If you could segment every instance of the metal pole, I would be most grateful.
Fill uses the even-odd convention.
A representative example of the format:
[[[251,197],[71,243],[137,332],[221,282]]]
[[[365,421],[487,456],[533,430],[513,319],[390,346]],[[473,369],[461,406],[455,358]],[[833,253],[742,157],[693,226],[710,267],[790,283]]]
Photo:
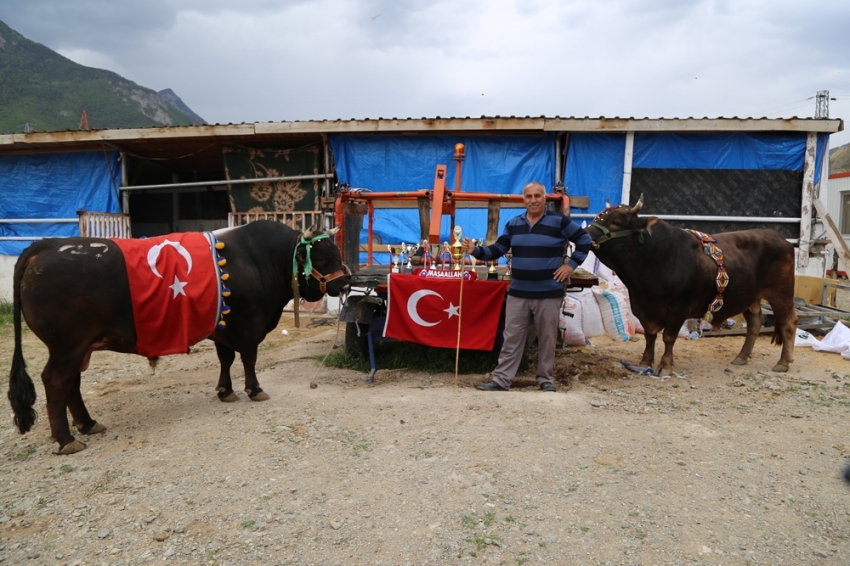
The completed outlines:
[[[621,196],[621,203],[628,205],[630,197],[630,189],[632,172],[634,140],[634,131],[629,131],[626,135],[626,142],[624,156],[624,169]]]
[[[126,190],[128,183],[129,176],[127,158],[126,152],[120,150],[121,174],[122,207],[122,212],[125,214],[129,214],[129,194]]]
[[[723,217],[725,216],[705,216],[665,215],[647,215],[663,220],[689,221],[732,222],[756,222],[763,223],[792,224],[799,223],[802,219],[798,217],[755,217],[733,216]],[[587,213],[573,213],[570,217],[581,218],[595,218],[597,214]]]
[[[555,137],[555,185],[562,183],[561,172],[561,135],[559,132]]]
[[[229,180],[209,181],[182,183],[161,184],[153,185],[122,186],[122,191],[132,191],[154,189],[169,189],[187,187],[203,187],[253,183],[264,182],[287,181],[315,179],[324,179],[333,177],[333,174],[324,173],[326,174],[319,174],[258,178]]]

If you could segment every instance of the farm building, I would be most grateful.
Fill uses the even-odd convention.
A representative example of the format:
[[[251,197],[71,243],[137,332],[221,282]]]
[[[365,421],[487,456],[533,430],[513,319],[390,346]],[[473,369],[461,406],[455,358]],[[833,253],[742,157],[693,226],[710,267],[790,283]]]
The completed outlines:
[[[838,227],[843,239],[850,244],[850,172],[828,174],[827,195],[825,205],[832,219]],[[850,266],[841,261],[833,251],[833,247],[831,243],[827,249],[828,261],[827,272],[837,271],[845,277]]]
[[[826,176],[829,134],[843,130],[843,121],[835,119],[702,118],[672,119],[524,117],[438,118],[282,122],[109,130],[69,131],[0,135],[0,298],[11,299],[11,276],[16,256],[36,238],[85,234],[113,236],[153,236],[177,231],[210,230],[244,222],[250,214],[267,213],[301,226],[334,220],[334,198],[339,190],[359,189],[377,192],[406,192],[432,189],[436,165],[447,165],[446,187],[456,189],[453,150],[458,142],[466,147],[460,191],[519,194],[526,181],[537,180],[551,188],[562,186],[571,198],[573,217],[589,221],[608,204],[633,203],[643,194],[646,214],[656,215],[680,225],[710,232],[773,226],[798,247],[798,272],[822,277],[832,262],[812,207]],[[421,241],[419,210],[389,202],[375,207],[371,241],[382,245]],[[471,238],[486,235],[487,204],[473,208],[458,207],[455,220]],[[350,232],[358,244],[366,244],[368,230],[361,217]],[[500,227],[518,212],[505,205],[500,208]],[[446,217],[439,233],[448,241],[451,224]],[[356,247],[350,265],[364,259]]]

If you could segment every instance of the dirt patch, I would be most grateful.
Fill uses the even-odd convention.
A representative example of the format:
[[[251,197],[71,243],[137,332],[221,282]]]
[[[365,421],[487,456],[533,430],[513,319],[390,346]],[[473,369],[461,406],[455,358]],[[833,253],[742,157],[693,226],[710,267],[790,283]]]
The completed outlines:
[[[271,401],[222,404],[214,394],[219,369],[212,344],[202,343],[188,355],[164,358],[154,373],[143,358],[98,352],[83,377],[83,394],[94,417],[109,428],[105,434],[82,438],[89,448],[71,457],[53,456],[41,386],[37,378],[39,422],[25,437],[13,430],[8,404],[0,429],[0,561],[10,564],[140,564],[163,560],[179,564],[850,564],[850,490],[839,477],[848,455],[850,368],[839,356],[798,349],[789,374],[770,373],[780,351],[760,337],[751,364],[743,367],[729,365],[741,347],[742,337],[680,340],[676,348],[676,377],[658,379],[628,372],[619,361],[639,362],[644,343],[595,339],[593,347],[560,350],[557,363],[558,393],[539,392],[531,375],[521,376],[512,392],[479,392],[472,387],[487,377],[379,369],[371,387],[361,372],[319,367],[312,357],[323,356],[344,339],[334,326],[294,329],[289,315],[260,348],[259,378]],[[38,375],[46,357],[43,347],[27,333],[25,352],[32,373]],[[3,391],[13,346],[9,335],[2,336]]]

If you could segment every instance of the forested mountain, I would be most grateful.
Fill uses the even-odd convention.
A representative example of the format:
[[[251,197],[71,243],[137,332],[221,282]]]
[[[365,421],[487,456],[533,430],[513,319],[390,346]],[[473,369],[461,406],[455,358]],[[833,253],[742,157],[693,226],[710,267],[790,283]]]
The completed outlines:
[[[133,128],[178,125],[205,124],[204,120],[189,109],[169,88],[159,93],[136,84],[112,72],[80,65],[40,44],[26,38],[0,21],[0,133],[14,133],[38,131],[78,130],[84,110],[91,129]]]

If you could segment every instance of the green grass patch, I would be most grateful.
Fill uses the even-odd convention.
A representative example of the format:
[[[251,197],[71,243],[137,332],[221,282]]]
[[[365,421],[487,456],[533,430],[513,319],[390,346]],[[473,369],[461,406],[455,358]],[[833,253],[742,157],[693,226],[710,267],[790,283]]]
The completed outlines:
[[[0,328],[4,328],[6,327],[11,328],[13,324],[13,303],[5,300],[0,300]]]
[[[35,453],[36,449],[36,445],[28,445],[27,448],[20,452],[14,454],[13,458],[17,461],[22,461],[28,459],[31,455]]]
[[[412,369],[434,373],[451,373],[455,372],[456,351],[452,349],[437,348],[405,342],[378,342],[375,346],[376,363],[380,369]],[[464,350],[458,362],[458,374],[478,374],[493,371],[498,361],[498,355],[492,352],[472,351]],[[350,354],[343,347],[329,354],[324,363],[326,366],[367,372],[371,370],[369,360],[363,357]],[[525,360],[519,371],[528,367]],[[321,363],[323,356],[318,356],[314,358]]]

